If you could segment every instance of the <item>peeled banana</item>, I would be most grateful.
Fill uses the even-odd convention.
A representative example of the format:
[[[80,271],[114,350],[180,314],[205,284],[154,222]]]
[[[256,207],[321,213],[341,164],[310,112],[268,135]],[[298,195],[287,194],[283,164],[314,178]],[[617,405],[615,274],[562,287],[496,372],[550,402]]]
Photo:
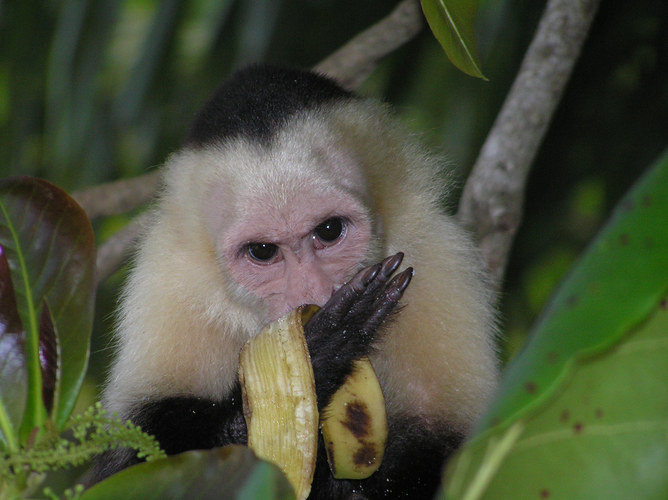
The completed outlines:
[[[302,308],[299,308],[269,325],[243,347],[240,356],[239,378],[241,383],[244,413],[248,432],[248,445],[258,456],[274,463],[283,471],[295,491],[297,499],[305,499],[309,494],[315,466],[317,448],[318,414],[313,371],[303,333]]]
[[[296,309],[269,325],[243,347],[241,352],[239,374],[242,390],[244,413],[248,431],[248,444],[258,456],[277,464],[295,489],[297,500],[309,496],[316,460],[319,420],[313,371],[302,327],[318,306],[304,306]],[[357,360],[352,374],[335,394],[324,411],[320,422],[330,467],[334,477],[341,479],[362,479],[368,477],[380,466],[387,436],[387,424],[383,394],[368,358]]]

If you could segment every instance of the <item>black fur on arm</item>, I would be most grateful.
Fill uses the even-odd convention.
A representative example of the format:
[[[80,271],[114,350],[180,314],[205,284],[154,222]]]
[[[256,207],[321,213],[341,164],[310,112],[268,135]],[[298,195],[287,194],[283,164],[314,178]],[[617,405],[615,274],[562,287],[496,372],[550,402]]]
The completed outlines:
[[[169,455],[197,449],[206,449],[233,444],[247,444],[247,431],[242,408],[241,388],[237,380],[229,397],[221,402],[195,397],[171,397],[149,402],[132,409],[127,417],[132,423],[139,426],[145,432],[155,437],[164,451]],[[118,449],[103,453],[96,460],[87,483],[92,484],[141,461],[133,449]]]
[[[237,380],[229,398],[219,403],[208,399],[192,397],[172,397],[146,404],[129,419],[156,438],[165,452],[170,455],[193,449],[205,449],[232,444],[247,444],[247,431],[242,408],[241,388]]]

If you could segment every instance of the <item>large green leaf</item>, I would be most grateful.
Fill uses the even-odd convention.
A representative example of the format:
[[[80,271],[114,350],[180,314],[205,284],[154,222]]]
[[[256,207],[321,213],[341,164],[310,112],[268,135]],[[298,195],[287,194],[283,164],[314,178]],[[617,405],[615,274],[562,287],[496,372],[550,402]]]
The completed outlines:
[[[26,333],[25,348],[28,371],[28,395],[22,428],[23,439],[34,428],[42,425],[47,415],[43,396],[52,397],[53,418],[59,429],[63,427],[72,410],[86,370],[94,301],[94,277],[95,253],[93,232],[85,213],[65,192],[45,181],[22,177],[0,181],[0,243],[7,259],[14,288],[19,316]],[[42,392],[50,387],[54,388],[49,395]]]
[[[460,499],[473,492],[485,492],[482,498],[664,498],[668,497],[668,401],[668,315],[665,296],[668,284],[668,159],[667,152],[622,201],[608,224],[559,288],[526,345],[505,372],[498,395],[480,425],[478,433],[448,469],[448,497]]]
[[[432,32],[443,48],[450,61],[459,69],[470,76],[486,79],[482,73],[477,53],[474,29],[474,23],[477,7],[477,0],[421,0],[422,9]]]
[[[249,448],[241,446],[229,446],[207,451],[192,451],[170,457],[136,465],[114,475],[89,489],[82,495],[81,500],[114,500],[121,498],[128,500],[137,499],[145,500],[156,499],[160,500],[225,498],[243,500],[267,499],[293,499],[294,495],[287,480],[276,466],[257,459]]]
[[[640,498],[647,500],[668,498],[668,388],[666,382],[668,375],[668,310],[665,299],[659,303],[646,321],[619,344],[603,354],[577,362],[572,374],[551,400],[535,412],[522,418],[509,433],[519,432],[507,446],[501,444],[503,433],[496,433],[489,438],[474,441],[459,458],[451,474],[459,476],[448,491],[449,498],[465,498],[465,493],[481,488],[481,498],[490,499],[508,498],[517,499],[562,498],[566,499],[617,498],[621,499]],[[487,483],[480,472],[484,470],[489,474]]]
[[[668,151],[619,204],[610,220],[559,288],[539,320],[520,356],[506,369],[497,398],[479,428],[489,427],[493,422],[503,422],[538,404],[550,395],[568,373],[568,369],[577,357],[602,351],[617,342],[629,329],[644,319],[668,289]]]

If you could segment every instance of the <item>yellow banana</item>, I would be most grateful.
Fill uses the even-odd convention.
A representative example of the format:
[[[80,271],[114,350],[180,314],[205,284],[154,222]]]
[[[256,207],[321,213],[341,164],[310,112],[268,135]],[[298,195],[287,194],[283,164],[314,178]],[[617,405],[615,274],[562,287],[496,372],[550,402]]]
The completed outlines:
[[[331,471],[336,479],[363,479],[368,477],[380,467],[384,452],[388,429],[386,415],[384,397],[374,370],[368,358],[361,358],[355,362],[353,372],[334,395],[327,407],[322,411],[321,428]]]
[[[291,483],[298,499],[305,499],[310,491],[315,466],[318,437],[318,413],[313,371],[302,328],[318,306],[305,306],[296,309],[268,326],[244,346],[240,355],[239,375],[242,388],[244,412],[248,430],[248,444],[258,456],[278,465]],[[383,394],[368,358],[363,358],[355,362],[354,371],[335,394],[325,410],[320,424],[332,473],[336,478],[361,479],[368,477],[380,466],[387,436],[387,424]]]
[[[258,456],[274,463],[282,470],[295,490],[297,499],[304,499],[309,495],[316,460],[318,423],[318,415],[313,372],[303,332],[302,308],[298,308],[284,317],[269,325],[243,347],[241,354],[239,374],[242,390],[244,411],[248,432],[248,445]]]

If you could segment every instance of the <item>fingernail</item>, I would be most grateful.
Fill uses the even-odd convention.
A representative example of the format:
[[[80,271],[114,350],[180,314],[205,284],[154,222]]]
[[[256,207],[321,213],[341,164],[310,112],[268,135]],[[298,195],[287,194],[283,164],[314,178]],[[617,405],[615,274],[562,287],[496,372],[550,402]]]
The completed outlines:
[[[362,282],[364,286],[367,286],[377,275],[381,268],[380,264],[375,264],[375,265],[367,269],[365,273],[362,276]]]
[[[382,266],[383,272],[387,277],[394,272],[402,262],[404,256],[403,252],[398,252],[398,253],[383,260],[381,264]]]
[[[413,267],[409,267],[397,276],[397,287],[403,292],[411,281],[414,273]]]

